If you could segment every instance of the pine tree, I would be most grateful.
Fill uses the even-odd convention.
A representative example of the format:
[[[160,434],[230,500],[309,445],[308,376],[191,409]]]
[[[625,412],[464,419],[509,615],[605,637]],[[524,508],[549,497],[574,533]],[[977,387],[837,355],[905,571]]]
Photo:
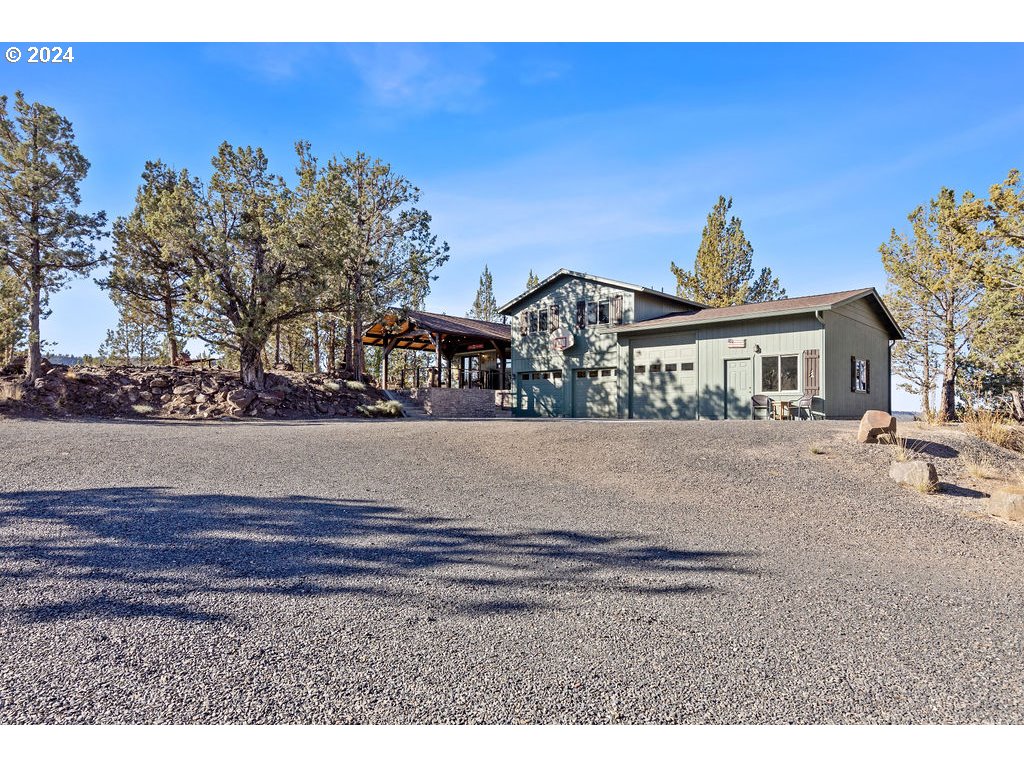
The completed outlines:
[[[49,106],[27,102],[20,91],[15,93],[13,116],[9,113],[7,96],[0,96],[0,187],[5,191],[0,197],[0,232],[4,232],[2,259],[25,288],[28,305],[28,350],[25,375],[26,383],[32,384],[41,373],[40,319],[45,315],[48,297],[60,289],[72,274],[87,275],[105,256],[96,254],[95,241],[102,236],[106,219],[104,213],[84,214],[77,211],[81,203],[79,185],[88,172],[89,164],[75,144],[71,123]]]
[[[0,262],[0,367],[10,364],[13,360],[15,354],[23,345],[27,337],[27,316],[28,306],[24,296],[24,289],[15,276],[7,266]]]
[[[787,296],[777,279],[766,266],[755,276],[752,260],[753,248],[743,232],[741,220],[734,216],[726,218],[732,206],[732,198],[720,197],[707,218],[692,273],[671,262],[671,269],[677,281],[677,295],[716,307],[775,300]]]
[[[976,199],[967,191],[958,202],[952,189],[943,188],[927,207],[919,207],[908,216],[913,234],[908,238],[893,230],[889,242],[879,247],[893,295],[905,303],[908,312],[934,332],[942,367],[939,414],[945,420],[956,419],[957,384],[975,327],[976,315],[972,312],[982,292],[982,284],[978,277],[979,266],[986,254],[985,236],[977,230],[979,211]]]
[[[490,322],[495,322],[498,315],[498,306],[494,295],[492,276],[487,265],[485,265],[480,280],[478,289],[472,306],[468,314],[469,317]]]
[[[526,283],[526,290],[528,291],[533,289],[537,287],[540,283],[539,277],[535,273],[531,268]]]
[[[181,341],[182,309],[188,277],[189,260],[182,254],[175,252],[164,240],[168,228],[164,218],[167,214],[167,204],[179,179],[172,170],[161,162],[147,162],[142,175],[143,183],[137,190],[135,208],[129,216],[116,219],[113,226],[112,270],[109,276],[96,282],[110,291],[115,303],[130,303],[134,311],[145,316],[149,323],[159,325],[168,345],[170,363],[177,366]]]

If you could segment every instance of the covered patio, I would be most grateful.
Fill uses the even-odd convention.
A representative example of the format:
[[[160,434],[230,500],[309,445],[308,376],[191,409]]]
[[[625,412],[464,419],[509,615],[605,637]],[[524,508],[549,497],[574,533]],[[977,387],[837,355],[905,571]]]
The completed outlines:
[[[412,388],[429,387],[474,388],[505,390],[509,388],[509,361],[511,357],[511,330],[509,325],[416,310],[389,309],[363,333],[363,345],[381,346],[383,350],[380,376],[382,388]],[[432,353],[436,355],[435,363],[428,367],[417,366],[412,370],[405,368],[395,374],[390,370],[390,354],[397,349]]]

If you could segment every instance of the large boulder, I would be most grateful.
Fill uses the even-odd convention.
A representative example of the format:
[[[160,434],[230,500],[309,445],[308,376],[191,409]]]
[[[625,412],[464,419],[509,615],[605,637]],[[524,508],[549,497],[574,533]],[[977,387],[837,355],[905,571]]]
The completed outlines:
[[[913,460],[904,462],[894,462],[890,468],[890,477],[901,485],[914,488],[923,491],[930,492],[936,488],[938,483],[938,477],[934,464],[921,460]]]
[[[895,439],[897,431],[896,420],[891,414],[878,410],[869,410],[864,413],[860,423],[857,439],[859,443],[877,443],[881,440]],[[886,434],[888,438],[881,438]]]
[[[1024,487],[996,489],[991,495],[987,507],[990,513],[1011,521],[1024,521]]]
[[[257,393],[251,389],[243,388],[239,388],[227,392],[226,401],[237,410],[244,410],[256,397]]]

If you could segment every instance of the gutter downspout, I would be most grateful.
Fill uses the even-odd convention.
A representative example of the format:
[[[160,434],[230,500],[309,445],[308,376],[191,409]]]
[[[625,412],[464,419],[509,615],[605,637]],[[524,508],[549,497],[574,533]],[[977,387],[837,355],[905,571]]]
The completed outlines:
[[[825,345],[826,341],[825,326],[825,321],[821,310],[815,310],[814,315],[821,325],[821,354],[819,376],[819,389],[822,396],[824,417],[822,417],[827,419],[828,409],[828,402],[824,395],[827,395],[828,382],[826,381],[828,377],[825,373],[828,369]]]

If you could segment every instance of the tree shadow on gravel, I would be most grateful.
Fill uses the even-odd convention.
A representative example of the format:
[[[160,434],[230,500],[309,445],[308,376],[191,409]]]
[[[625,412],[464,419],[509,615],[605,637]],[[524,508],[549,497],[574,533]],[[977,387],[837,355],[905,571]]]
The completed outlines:
[[[737,552],[674,549],[658,546],[646,537],[541,529],[511,530],[468,526],[453,518],[421,514],[360,500],[333,500],[300,496],[268,497],[180,494],[159,487],[0,493],[0,570],[6,574],[6,588],[0,591],[0,615],[28,622],[50,622],[73,618],[168,618],[180,621],[244,620],[244,612],[227,608],[237,596],[280,595],[302,600],[341,594],[375,598],[394,598],[427,605],[433,613],[472,616],[518,614],[555,607],[557,600],[571,594],[574,603],[596,594],[670,596],[703,593],[730,576],[750,573],[738,564],[749,555]]]

